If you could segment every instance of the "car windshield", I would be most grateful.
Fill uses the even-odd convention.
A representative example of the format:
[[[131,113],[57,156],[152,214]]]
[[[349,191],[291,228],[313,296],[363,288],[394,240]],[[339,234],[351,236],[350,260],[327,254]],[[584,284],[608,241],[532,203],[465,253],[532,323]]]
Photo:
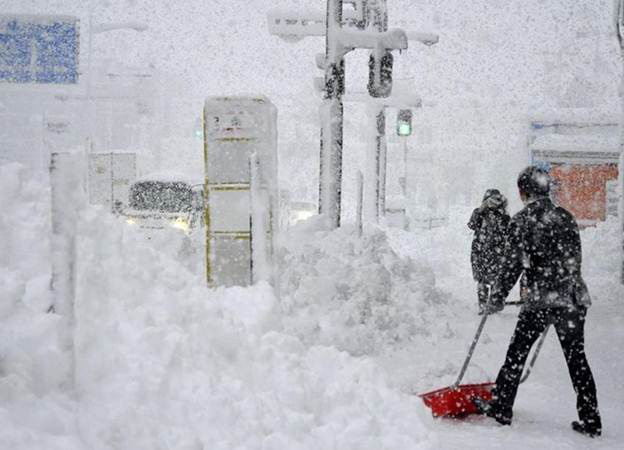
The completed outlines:
[[[131,189],[130,198],[130,207],[134,209],[143,210],[154,210],[162,212],[189,212],[192,208],[192,192],[191,188],[188,184],[181,182],[146,181],[133,184]]]

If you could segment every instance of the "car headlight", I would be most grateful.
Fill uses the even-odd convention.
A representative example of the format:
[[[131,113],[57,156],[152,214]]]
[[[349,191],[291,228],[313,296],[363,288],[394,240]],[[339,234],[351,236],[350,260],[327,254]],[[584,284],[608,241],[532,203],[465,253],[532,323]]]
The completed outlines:
[[[190,227],[187,219],[180,217],[170,222],[170,225],[175,228],[179,229],[185,232],[188,232]]]
[[[312,217],[317,214],[315,211],[307,210],[302,210],[295,210],[291,211],[290,218],[290,224],[293,225],[297,223],[298,222],[306,220]]]

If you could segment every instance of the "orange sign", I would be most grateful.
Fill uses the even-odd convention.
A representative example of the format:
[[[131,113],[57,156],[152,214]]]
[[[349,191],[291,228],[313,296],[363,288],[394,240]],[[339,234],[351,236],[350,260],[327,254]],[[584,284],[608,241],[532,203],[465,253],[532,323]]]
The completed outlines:
[[[571,212],[578,221],[585,222],[605,221],[607,208],[607,192],[606,183],[610,180],[616,180],[618,175],[617,164],[606,163],[598,165],[566,164],[553,164],[550,172],[554,182],[554,196],[557,203]]]

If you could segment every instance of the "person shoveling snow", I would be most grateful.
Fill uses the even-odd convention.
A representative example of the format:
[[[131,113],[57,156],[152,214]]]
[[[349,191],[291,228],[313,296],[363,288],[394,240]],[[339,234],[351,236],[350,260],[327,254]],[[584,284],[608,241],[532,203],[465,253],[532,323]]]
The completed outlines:
[[[511,221],[503,258],[503,263],[484,311],[489,315],[503,310],[509,292],[521,276],[521,294],[523,305],[504,362],[494,383],[465,386],[459,384],[487,316],[482,321],[459,378],[455,385],[445,389],[422,395],[426,404],[432,408],[434,415],[461,415],[477,412],[493,418],[500,424],[510,425],[513,417],[513,405],[531,347],[550,325],[554,326],[562,348],[576,394],[579,419],[571,424],[575,431],[591,437],[601,436],[602,426],[597,401],[595,382],[584,352],[584,322],[587,309],[591,302],[586,285],[581,275],[581,242],[577,223],[568,211],[553,204],[549,198],[550,182],[548,173],[537,167],[529,166],[521,172],[518,179],[519,194],[526,206]],[[464,405],[458,411],[455,407],[458,394],[461,401],[470,400],[472,404]],[[449,399],[456,401],[446,411],[439,407]]]
[[[602,429],[594,379],[585,355],[584,344],[584,326],[586,311],[591,302],[587,288],[581,274],[581,245],[578,226],[573,216],[565,209],[554,205],[549,198],[550,180],[547,172],[537,167],[529,166],[521,172],[518,179],[519,194],[525,206],[511,221],[502,269],[485,309],[490,314],[502,310],[507,296],[521,275],[521,295],[525,303],[522,309],[503,364],[496,379],[491,402],[477,400],[477,406],[480,411],[504,425],[511,424],[513,414],[512,410],[523,368],[532,346],[545,329],[552,323],[557,333],[577,397],[577,409],[580,421],[572,421],[572,429],[590,437],[600,436]]]

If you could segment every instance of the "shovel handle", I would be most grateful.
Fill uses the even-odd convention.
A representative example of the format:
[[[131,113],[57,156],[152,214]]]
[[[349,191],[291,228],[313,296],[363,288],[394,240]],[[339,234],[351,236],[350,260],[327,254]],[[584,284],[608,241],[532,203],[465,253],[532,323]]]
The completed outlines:
[[[544,330],[540,339],[538,342],[532,357],[528,366],[525,372],[521,378],[519,383],[523,383],[528,378],[537,359],[537,357],[542,347],[548,332],[549,326],[547,326],[545,330]]]
[[[451,386],[454,390],[461,382],[466,371],[473,354],[476,346],[481,334],[487,319],[488,314],[484,314],[481,320],[474,338],[472,342],[465,360],[455,383]]]

